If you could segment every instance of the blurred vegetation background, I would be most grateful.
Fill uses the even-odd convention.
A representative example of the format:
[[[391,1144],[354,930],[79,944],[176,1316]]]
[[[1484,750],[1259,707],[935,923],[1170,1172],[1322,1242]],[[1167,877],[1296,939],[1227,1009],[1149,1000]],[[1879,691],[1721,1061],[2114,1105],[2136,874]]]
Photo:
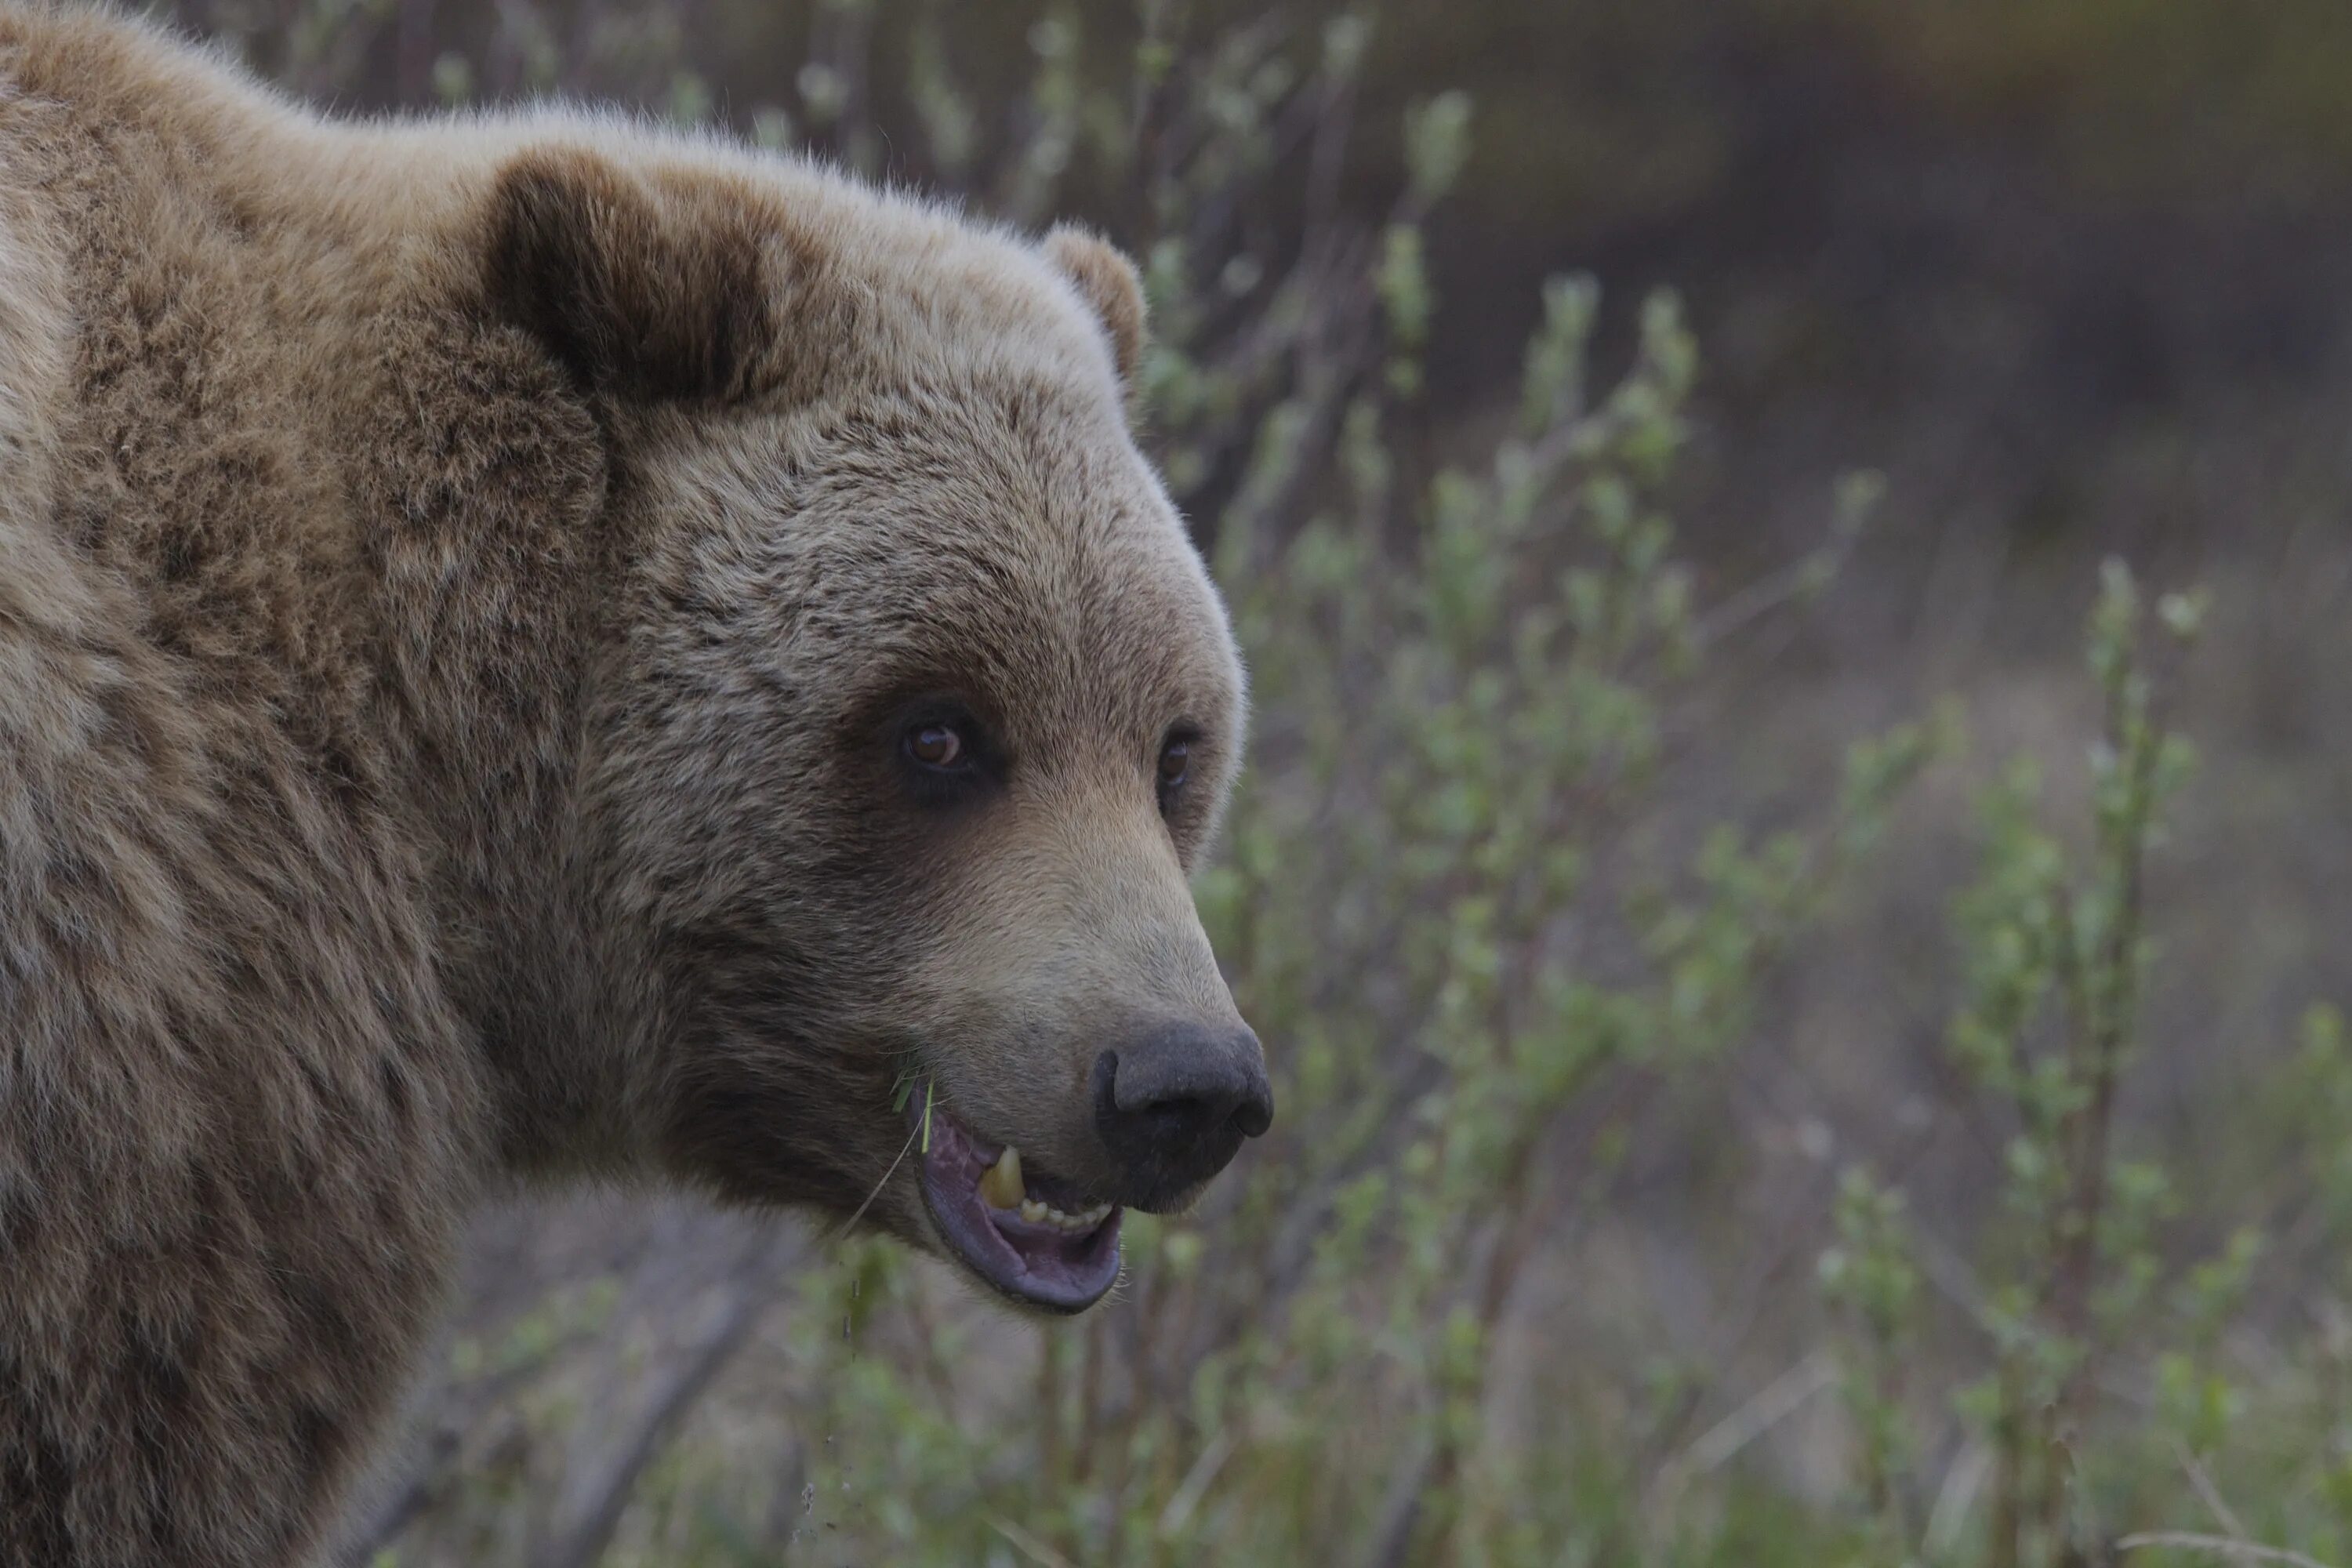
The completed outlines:
[[[1255,763],[1201,902],[1278,1072],[1282,1119],[1190,1220],[1134,1224],[1120,1297],[1074,1326],[1016,1323],[897,1250],[671,1202],[519,1197],[482,1221],[436,1376],[346,1531],[351,1563],[467,1564],[2073,1564],[2352,1561],[2352,1052],[2338,1019],[2352,921],[2352,8],[2322,0],[1487,0],[1249,6],[1228,0],[188,0],[152,7],[316,102],[363,112],[570,95],[719,125],[1026,224],[1088,217],[1145,262],[1157,319],[1147,434],[1233,599],[1257,684]]]

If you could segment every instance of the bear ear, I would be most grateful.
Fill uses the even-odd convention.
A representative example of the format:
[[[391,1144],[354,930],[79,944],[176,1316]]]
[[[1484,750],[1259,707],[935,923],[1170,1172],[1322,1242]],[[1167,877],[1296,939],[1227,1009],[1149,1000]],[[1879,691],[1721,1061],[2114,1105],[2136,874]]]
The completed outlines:
[[[524,153],[500,171],[491,199],[486,275],[492,306],[539,337],[586,385],[639,398],[735,398],[758,390],[773,347],[771,244],[751,194],[708,176],[639,174],[583,150],[552,148]]]
[[[1120,382],[1132,392],[1148,339],[1146,303],[1138,270],[1127,256],[1092,232],[1077,226],[1064,224],[1051,230],[1044,245],[1046,256],[1076,287],[1098,317],[1108,333]]]

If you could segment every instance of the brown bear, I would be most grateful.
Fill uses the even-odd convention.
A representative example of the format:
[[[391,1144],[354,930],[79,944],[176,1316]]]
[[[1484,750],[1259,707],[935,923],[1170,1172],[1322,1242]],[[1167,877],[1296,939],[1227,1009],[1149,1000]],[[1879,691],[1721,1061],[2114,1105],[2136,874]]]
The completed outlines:
[[[306,1559],[434,1313],[455,1226],[491,1183],[587,1176],[693,1184],[731,1201],[862,1217],[1034,1308],[1079,1310],[1115,1280],[1120,1206],[1182,1205],[1271,1115],[1264,1060],[1219,975],[1186,887],[1239,761],[1243,681],[1220,600],[1126,423],[1144,322],[1134,270],[1097,238],[1066,228],[1037,243],[728,142],[568,111],[361,124],[323,121],[143,25],[5,0],[0,13],[0,1563],[278,1565]]]

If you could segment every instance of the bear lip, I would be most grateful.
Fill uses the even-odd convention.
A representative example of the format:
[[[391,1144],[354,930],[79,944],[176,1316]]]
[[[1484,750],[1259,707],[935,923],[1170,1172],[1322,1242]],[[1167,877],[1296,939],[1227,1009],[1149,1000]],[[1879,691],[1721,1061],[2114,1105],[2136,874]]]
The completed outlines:
[[[904,1110],[919,1154],[919,1181],[932,1224],[948,1251],[986,1284],[1020,1302],[1065,1313],[1080,1312],[1098,1300],[1115,1284],[1120,1267],[1119,1232],[1122,1211],[1117,1205],[1093,1229],[1076,1235],[1022,1219],[1017,1211],[994,1209],[980,1195],[979,1182],[1003,1150],[980,1138],[945,1109],[928,1081],[915,1085]],[[1031,1195],[1067,1195],[1077,1207],[1075,1189],[1041,1171],[1026,1178]],[[928,1147],[922,1143],[927,1116],[929,1126]]]

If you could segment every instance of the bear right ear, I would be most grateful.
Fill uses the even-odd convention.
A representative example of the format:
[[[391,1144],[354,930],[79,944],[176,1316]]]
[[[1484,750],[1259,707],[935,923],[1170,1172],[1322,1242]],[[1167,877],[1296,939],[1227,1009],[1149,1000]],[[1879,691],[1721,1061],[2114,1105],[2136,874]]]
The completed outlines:
[[[770,263],[782,232],[767,232],[751,194],[712,176],[638,174],[583,149],[548,148],[523,153],[499,174],[491,200],[486,274],[492,306],[535,334],[587,385],[640,398],[736,398],[756,391],[769,377],[774,344],[772,290],[782,280]]]
[[[1115,247],[1086,228],[1073,224],[1061,224],[1047,235],[1044,251],[1090,306],[1105,331],[1119,379],[1132,397],[1149,338],[1146,300],[1135,264]]]

